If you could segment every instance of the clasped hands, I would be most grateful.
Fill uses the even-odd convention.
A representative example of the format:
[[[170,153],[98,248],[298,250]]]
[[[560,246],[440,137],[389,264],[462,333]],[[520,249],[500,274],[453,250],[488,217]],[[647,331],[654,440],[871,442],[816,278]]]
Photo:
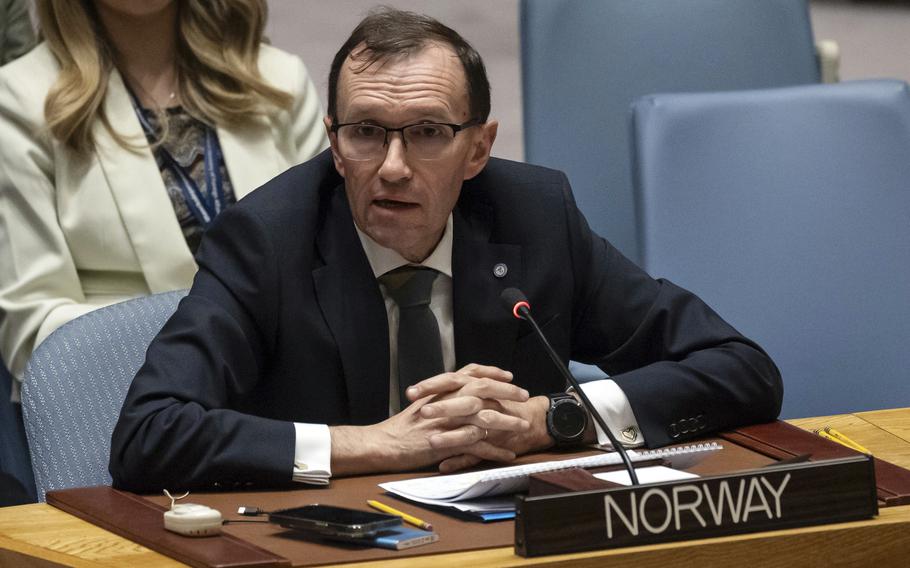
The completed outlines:
[[[430,446],[440,458],[439,467],[441,472],[446,473],[470,467],[483,460],[507,462],[524,453],[548,445],[549,441],[545,426],[545,415],[548,405],[546,397],[531,398],[526,390],[511,383],[513,373],[491,366],[469,364],[456,372],[437,375],[410,387],[406,394],[412,403],[404,412],[414,411],[412,420],[425,421],[430,428],[427,440]]]
[[[553,442],[546,430],[546,414],[550,401],[544,396],[530,397],[527,391],[511,383],[513,373],[491,366],[470,364],[455,372],[440,374],[417,383],[406,391],[412,403],[400,412],[379,423],[368,426],[331,426],[333,475],[343,475],[410,470],[437,465],[442,473],[449,473],[473,466],[484,460],[507,462],[524,453],[550,446]]]
[[[409,470],[438,465],[440,472],[447,473],[473,466],[483,460],[507,462],[524,453],[551,445],[552,440],[547,433],[545,423],[548,401],[546,397],[530,397],[526,390],[511,384],[512,373],[496,367],[470,364],[455,372],[440,374],[417,383],[407,390],[407,396],[412,402],[408,407],[380,423],[368,426],[336,426],[331,428],[332,442],[332,469],[335,475]]]

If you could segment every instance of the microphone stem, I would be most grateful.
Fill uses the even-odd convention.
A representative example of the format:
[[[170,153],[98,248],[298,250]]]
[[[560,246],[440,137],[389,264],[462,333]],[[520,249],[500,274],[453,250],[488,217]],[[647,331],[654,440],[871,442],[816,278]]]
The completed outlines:
[[[568,383],[572,385],[575,391],[581,399],[585,407],[590,413],[606,435],[614,448],[619,454],[627,469],[632,485],[640,485],[633,465],[625,449],[614,436],[612,432],[586,395],[575,377],[571,375],[566,366],[546,339],[527,307],[521,306],[517,309],[521,316],[532,325],[545,350]]]

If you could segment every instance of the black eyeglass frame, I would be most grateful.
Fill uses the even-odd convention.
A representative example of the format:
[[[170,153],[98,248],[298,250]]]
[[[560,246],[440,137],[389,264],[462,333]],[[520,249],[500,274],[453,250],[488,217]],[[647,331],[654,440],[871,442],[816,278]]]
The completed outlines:
[[[429,126],[434,125],[451,127],[453,134],[453,139],[462,130],[483,124],[480,119],[475,118],[460,124],[437,122],[422,122],[405,125],[397,128],[391,128],[379,124],[363,121],[359,122],[343,123],[337,124],[333,122],[329,130],[337,135],[339,129],[346,126],[370,126],[383,129],[385,134],[384,137],[383,148],[387,147],[389,143],[389,133],[394,132],[400,132],[402,137],[403,144],[407,147],[407,142],[404,136],[404,130],[416,126]]]

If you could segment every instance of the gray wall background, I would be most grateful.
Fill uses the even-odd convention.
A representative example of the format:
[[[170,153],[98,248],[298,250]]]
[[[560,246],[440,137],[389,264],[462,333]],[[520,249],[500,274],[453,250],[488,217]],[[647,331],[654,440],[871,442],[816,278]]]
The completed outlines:
[[[501,157],[518,160],[523,159],[520,53],[517,0],[389,0],[382,2],[363,0],[269,0],[270,14],[267,32],[273,44],[301,56],[307,65],[324,101],[331,58],[356,24],[371,7],[381,4],[428,14],[460,32],[484,56],[493,89],[492,114],[501,123],[493,154]],[[910,1],[857,2],[852,0],[814,0],[811,5],[815,38],[837,40],[841,50],[841,80],[892,77],[910,81]]]
[[[869,78],[897,78],[910,82],[910,0],[874,1],[826,0],[814,0],[811,5],[814,34],[817,39],[832,39],[838,42],[841,52],[841,80]]]

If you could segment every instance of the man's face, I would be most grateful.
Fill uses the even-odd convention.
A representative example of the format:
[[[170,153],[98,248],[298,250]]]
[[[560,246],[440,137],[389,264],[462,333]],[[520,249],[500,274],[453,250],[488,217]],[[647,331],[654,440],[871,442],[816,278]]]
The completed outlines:
[[[417,160],[405,146],[400,132],[389,133],[389,143],[384,153],[371,160],[353,160],[345,158],[337,135],[329,132],[336,169],[345,179],[345,189],[356,226],[379,244],[397,251],[408,260],[419,262],[432,252],[443,232],[449,215],[458,199],[463,181],[477,175],[486,164],[497,127],[495,120],[485,124],[460,131],[446,150],[433,160]],[[465,74],[457,55],[449,47],[433,44],[408,56],[379,61],[359,73],[354,72],[363,62],[356,60],[358,49],[354,50],[343,66],[339,76],[337,110],[339,124],[352,123],[368,123],[393,128],[424,122],[461,124],[471,119]],[[326,117],[326,128],[330,127],[332,121]]]

